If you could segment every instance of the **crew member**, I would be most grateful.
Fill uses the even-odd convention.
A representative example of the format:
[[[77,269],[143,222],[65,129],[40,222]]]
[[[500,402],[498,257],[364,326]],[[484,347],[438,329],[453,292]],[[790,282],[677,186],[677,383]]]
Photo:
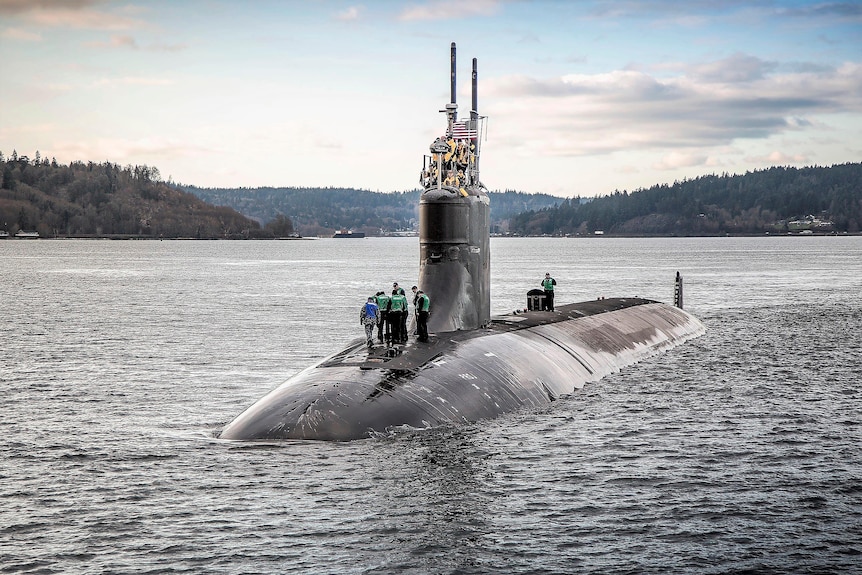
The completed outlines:
[[[418,318],[418,311],[417,302],[419,295],[418,291],[418,287],[414,285],[411,289],[413,295],[413,299],[412,301],[414,309],[414,316]],[[415,336],[418,332],[414,331]]]
[[[430,299],[421,289],[417,293],[418,296],[416,305],[417,309],[417,317],[418,339],[419,342],[428,342],[427,322],[430,311]]]
[[[403,343],[407,341],[406,327],[407,305],[407,300],[403,293],[399,293],[395,288],[389,302],[389,319],[392,331],[391,338],[392,343]]]
[[[378,323],[378,339],[380,343],[384,342],[384,327],[385,329],[385,341],[390,341],[391,337],[390,325],[388,321],[388,312],[389,296],[386,295],[384,291],[378,291],[375,297],[380,313],[380,320]]]
[[[371,348],[373,344],[374,327],[378,323],[380,318],[379,309],[374,297],[368,297],[367,301],[360,311],[360,324],[364,326],[367,346]]]
[[[465,140],[459,140],[457,147],[456,154],[456,163],[458,167],[462,169],[467,167],[469,159],[469,150],[467,144]]]
[[[540,284],[543,287],[545,296],[543,309],[550,311],[554,311],[554,287],[556,283],[555,279],[551,277],[549,273],[545,273],[545,277]]]
[[[407,342],[407,332],[408,306],[405,290],[394,281],[392,295],[396,295],[405,296],[403,302],[403,308],[395,318],[393,318],[393,321],[398,320],[398,324],[399,338],[393,337],[393,342],[402,343]]]
[[[451,166],[454,157],[456,153],[457,145],[456,141],[453,136],[449,135],[445,143],[449,147],[448,151],[444,154],[443,159],[447,166]]]

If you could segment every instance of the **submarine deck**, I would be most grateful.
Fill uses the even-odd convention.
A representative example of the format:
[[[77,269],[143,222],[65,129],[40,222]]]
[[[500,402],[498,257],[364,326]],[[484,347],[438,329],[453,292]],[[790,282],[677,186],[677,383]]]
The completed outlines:
[[[343,366],[354,366],[363,369],[382,369],[404,372],[416,371],[431,361],[456,347],[459,343],[478,337],[499,333],[511,332],[585,317],[656,302],[641,298],[609,298],[556,306],[555,311],[523,311],[492,317],[488,327],[473,330],[444,332],[429,335],[429,342],[425,343],[412,340],[405,344],[390,345],[380,344],[368,349],[364,339],[358,339],[346,349],[318,365],[319,368]]]

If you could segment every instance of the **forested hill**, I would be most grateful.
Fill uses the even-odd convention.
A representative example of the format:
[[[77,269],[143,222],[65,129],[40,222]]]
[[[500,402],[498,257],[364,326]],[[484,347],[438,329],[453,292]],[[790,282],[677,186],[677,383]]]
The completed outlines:
[[[252,238],[285,237],[297,231],[304,235],[329,235],[337,229],[353,229],[370,235],[416,229],[419,191],[384,193],[344,188],[264,188],[216,189],[163,183],[157,168],[77,161],[66,165],[38,157],[33,159],[13,153],[8,159],[0,152],[0,232],[38,231],[40,236],[112,237],[117,236],[211,238]],[[774,168],[737,175],[714,175],[596,198],[565,198],[512,191],[491,192],[491,231],[527,235],[615,234],[620,235],[711,235],[781,233],[807,231],[818,233],[859,233],[862,226],[862,163],[845,164],[828,167]]]
[[[563,201],[558,207],[529,211],[511,219],[510,228],[513,233],[528,235],[594,234],[597,230],[607,234],[640,236],[647,235],[710,235],[784,233],[808,230],[820,233],[858,233],[862,224],[862,163],[849,163],[827,167],[810,167],[802,168],[778,167],[737,175],[709,175],[668,185],[659,185],[629,193],[619,192],[584,203],[579,198]]]
[[[415,230],[418,214],[419,190],[403,192],[382,193],[350,188],[308,188],[286,187],[236,188],[203,188],[192,186],[181,186],[185,190],[212,204],[228,206],[265,224],[280,214],[289,217],[299,232],[305,236],[328,235],[339,229],[351,229],[373,235],[401,230]],[[528,210],[538,210],[560,204],[562,198],[541,194],[530,194],[514,191],[490,192],[492,231],[502,231],[512,216]]]
[[[19,231],[38,231],[41,237],[124,237],[207,238],[272,237],[271,230],[261,230],[259,224],[229,208],[211,206],[198,198],[162,182],[157,168],[147,166],[121,167],[112,163],[74,162],[66,165],[40,158],[38,152],[34,160],[14,153],[7,159],[0,152],[0,230],[14,234]]]

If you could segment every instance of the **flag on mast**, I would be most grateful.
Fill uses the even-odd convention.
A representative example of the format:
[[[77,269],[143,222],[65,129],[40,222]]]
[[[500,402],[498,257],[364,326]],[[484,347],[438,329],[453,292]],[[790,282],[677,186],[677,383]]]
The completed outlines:
[[[456,139],[470,139],[477,138],[478,134],[475,126],[475,122],[471,121],[463,121],[461,122],[453,122],[452,127],[451,136]]]

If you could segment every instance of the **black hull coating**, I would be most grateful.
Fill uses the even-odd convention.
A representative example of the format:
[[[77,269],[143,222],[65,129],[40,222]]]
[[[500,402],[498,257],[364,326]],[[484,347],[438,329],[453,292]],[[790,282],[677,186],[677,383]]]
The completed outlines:
[[[433,332],[468,330],[486,326],[490,320],[490,242],[489,237],[490,203],[483,187],[477,186],[464,191],[464,196],[455,188],[442,188],[427,190],[421,195],[419,207],[420,257],[419,287],[431,297],[433,312],[428,321],[428,329]]]
[[[322,440],[356,440],[399,427],[425,428],[483,420],[526,407],[540,407],[635,362],[702,334],[705,327],[695,318],[681,309],[648,300],[630,298],[601,300],[561,306],[554,312],[532,312],[495,318],[486,329],[439,333],[428,344],[410,343],[399,356],[388,358],[383,347],[368,352],[363,340],[305,370],[251,406],[224,429],[220,438],[234,440],[311,439]]]

